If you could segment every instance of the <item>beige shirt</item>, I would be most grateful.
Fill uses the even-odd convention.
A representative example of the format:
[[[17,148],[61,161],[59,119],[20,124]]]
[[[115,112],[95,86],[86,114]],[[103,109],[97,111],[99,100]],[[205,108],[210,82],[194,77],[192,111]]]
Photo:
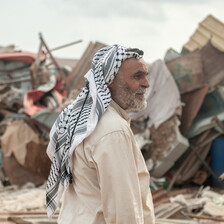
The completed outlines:
[[[130,122],[128,114],[113,101],[112,102],[102,117],[93,133],[87,138],[76,148],[73,158],[73,182],[64,193],[63,199],[58,222],[64,224],[149,224],[155,223],[154,212],[151,194],[149,186],[149,174],[147,170],[143,156],[136,142],[130,126]]]

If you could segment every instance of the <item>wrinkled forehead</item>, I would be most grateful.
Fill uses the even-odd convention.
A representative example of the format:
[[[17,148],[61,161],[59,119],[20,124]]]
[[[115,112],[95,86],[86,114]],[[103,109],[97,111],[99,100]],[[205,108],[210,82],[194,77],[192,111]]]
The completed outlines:
[[[146,63],[143,58],[138,58],[140,59],[134,58],[129,58],[125,60],[122,64],[119,70],[129,70],[133,71],[138,70],[142,71],[146,73],[148,73],[148,67]]]

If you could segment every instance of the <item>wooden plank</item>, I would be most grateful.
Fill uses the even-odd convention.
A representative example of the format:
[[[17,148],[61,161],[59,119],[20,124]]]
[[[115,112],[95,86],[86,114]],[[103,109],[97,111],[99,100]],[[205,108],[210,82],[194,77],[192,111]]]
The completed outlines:
[[[168,218],[175,214],[176,212],[180,211],[183,206],[178,203],[166,203],[168,204],[163,204],[155,209],[155,214],[156,218]]]
[[[223,218],[213,217],[205,215],[198,215],[192,214],[188,214],[189,217],[199,219],[211,220],[219,222],[224,222],[224,219]]]
[[[0,224],[15,224],[15,222],[9,221],[8,222],[8,218],[9,216],[5,214],[6,215],[1,215],[0,213]]]
[[[15,215],[13,216],[9,216],[8,220],[11,221],[12,221],[18,224],[56,224],[57,222],[58,215],[57,217],[57,215],[52,217],[53,218],[48,218],[47,215]]]
[[[156,219],[156,220],[155,224],[199,224],[199,222],[194,220],[188,220],[172,219]]]

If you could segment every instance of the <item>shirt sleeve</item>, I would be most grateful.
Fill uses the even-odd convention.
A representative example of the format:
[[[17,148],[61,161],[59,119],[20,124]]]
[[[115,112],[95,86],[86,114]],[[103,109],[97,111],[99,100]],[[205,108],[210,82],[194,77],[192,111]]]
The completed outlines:
[[[140,224],[144,223],[143,210],[142,206],[141,193],[141,189],[139,181],[138,174],[136,159],[134,148],[136,151],[136,146],[134,146],[130,137],[122,131],[118,131],[112,133],[105,136],[98,142],[93,151],[93,158],[96,164],[97,174],[100,187],[103,210],[104,216],[107,224],[122,224],[126,223],[131,224]]]

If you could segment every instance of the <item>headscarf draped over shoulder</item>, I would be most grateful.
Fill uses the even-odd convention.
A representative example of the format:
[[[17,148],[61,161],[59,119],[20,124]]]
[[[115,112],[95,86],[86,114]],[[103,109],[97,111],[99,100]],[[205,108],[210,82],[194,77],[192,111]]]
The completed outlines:
[[[111,101],[111,95],[108,87],[112,82],[118,71],[123,61],[129,58],[134,57],[138,59],[143,55],[142,51],[128,49],[119,45],[115,45],[103,48],[96,53],[93,59],[91,68],[85,76],[86,84],[77,98],[61,112],[54,124],[50,132],[50,140],[47,149],[47,153],[52,162],[51,168],[46,187],[46,198],[47,212],[49,217],[55,212],[64,189],[68,184],[72,182],[71,165],[71,158],[74,151],[79,144],[94,131],[97,124],[104,112],[105,112]]]

